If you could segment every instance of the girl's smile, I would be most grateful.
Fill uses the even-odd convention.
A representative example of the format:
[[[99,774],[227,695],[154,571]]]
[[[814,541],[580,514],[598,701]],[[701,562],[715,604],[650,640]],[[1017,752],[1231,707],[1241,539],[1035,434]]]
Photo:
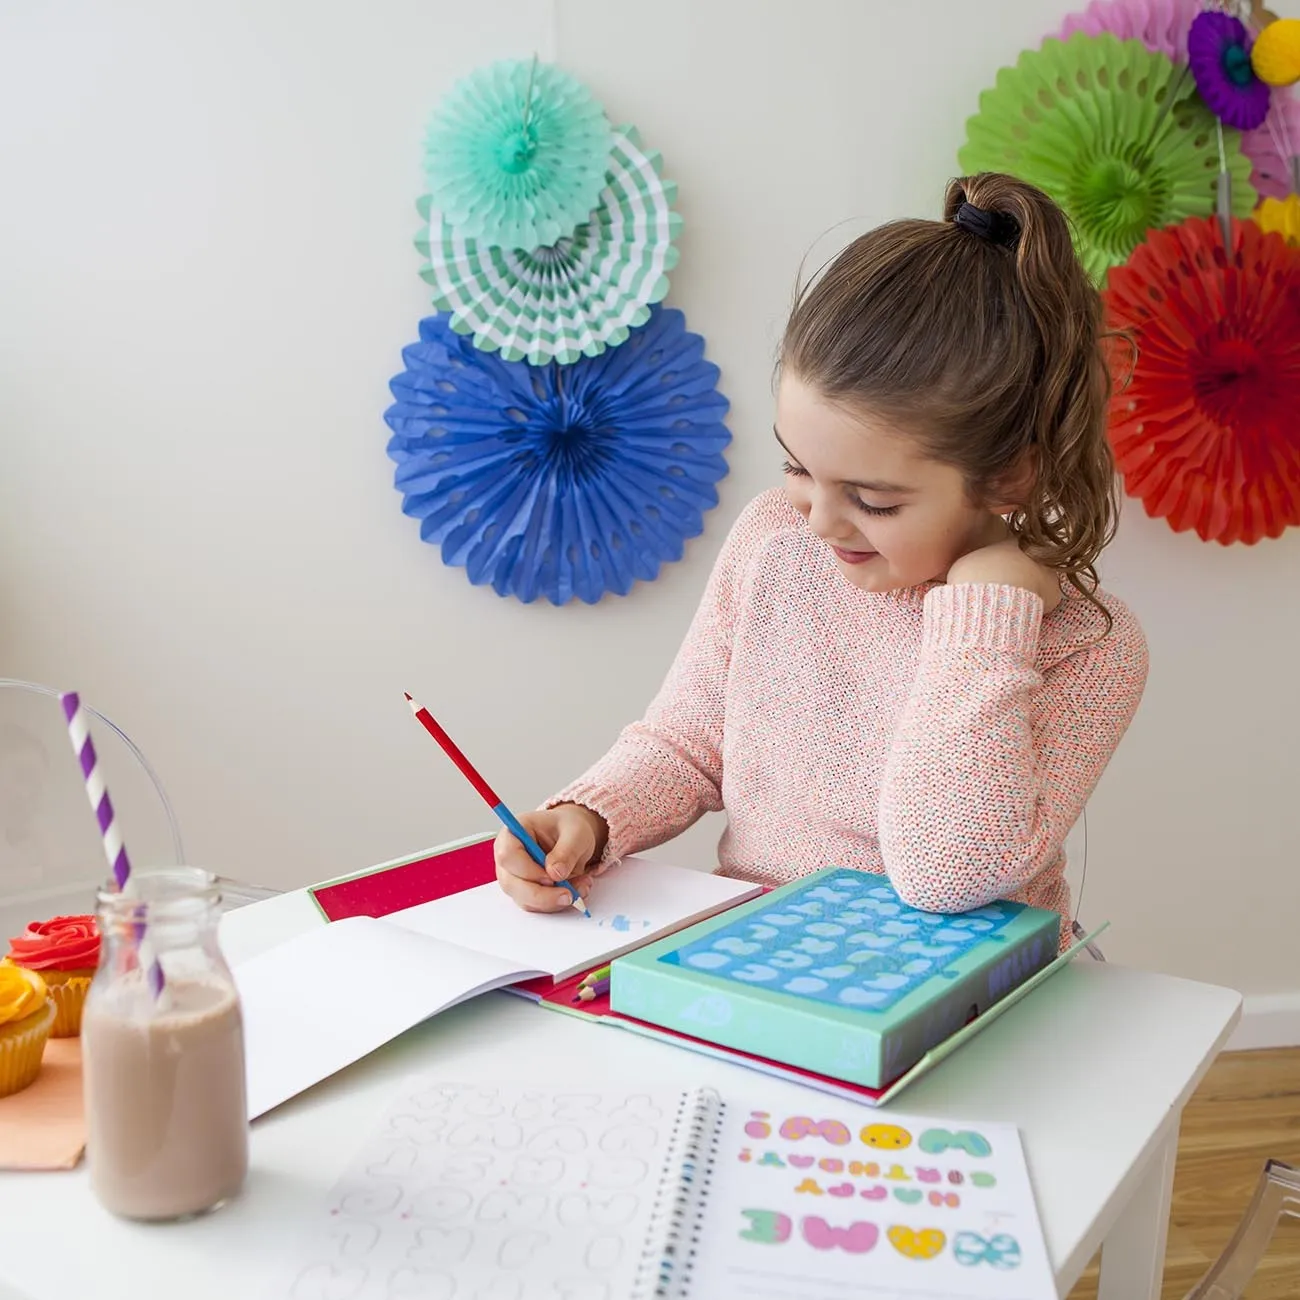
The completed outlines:
[[[831,550],[842,563],[853,566],[864,564],[876,557],[877,553],[873,551],[849,550],[836,546],[831,546]]]

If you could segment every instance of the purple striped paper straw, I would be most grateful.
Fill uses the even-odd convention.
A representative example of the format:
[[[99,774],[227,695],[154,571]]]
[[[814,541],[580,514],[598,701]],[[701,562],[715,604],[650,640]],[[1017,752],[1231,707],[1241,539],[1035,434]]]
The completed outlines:
[[[77,692],[68,692],[60,697],[74,751],[78,757],[90,803],[97,820],[105,853],[118,892],[124,888],[130,875],[131,866],[109,795],[99,768],[97,756],[87,720]]]
[[[117,892],[124,890],[130,876],[131,865],[99,765],[87,718],[77,692],[67,692],[60,696],[74,752],[80,764],[90,804],[97,820],[105,853]],[[161,992],[165,981],[160,964],[155,959],[148,968],[148,981],[155,996]],[[140,923],[136,927],[137,942],[142,939],[145,927]]]

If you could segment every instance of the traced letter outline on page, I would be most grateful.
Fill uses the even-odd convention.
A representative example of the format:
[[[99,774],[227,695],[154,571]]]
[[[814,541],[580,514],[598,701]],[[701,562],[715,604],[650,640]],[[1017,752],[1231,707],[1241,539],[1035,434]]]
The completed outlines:
[[[487,1300],[625,1300],[634,1293],[682,1098],[679,1094],[574,1089],[565,1092],[413,1080],[329,1198],[323,1222],[267,1300],[381,1300],[483,1297]]]

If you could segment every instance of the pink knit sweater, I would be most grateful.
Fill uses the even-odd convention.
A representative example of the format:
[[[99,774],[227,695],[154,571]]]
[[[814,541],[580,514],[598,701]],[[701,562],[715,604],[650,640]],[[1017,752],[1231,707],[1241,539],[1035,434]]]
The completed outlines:
[[[663,686],[643,719],[626,728],[610,752],[554,800],[581,803],[602,815],[610,827],[608,857],[618,857],[667,842],[709,811],[725,810],[729,823],[718,848],[722,874],[775,885],[831,864],[887,873],[903,900],[926,910],[951,912],[1010,897],[1070,915],[1062,845],[1140,703],[1147,672],[1146,641],[1133,615],[1109,594],[1103,598],[1115,621],[1108,636],[1101,613],[1071,590],[1046,618],[1039,596],[1013,586],[936,584],[879,595],[861,591],[842,578],[828,550],[777,490],[748,505],[724,545],[693,623]]]

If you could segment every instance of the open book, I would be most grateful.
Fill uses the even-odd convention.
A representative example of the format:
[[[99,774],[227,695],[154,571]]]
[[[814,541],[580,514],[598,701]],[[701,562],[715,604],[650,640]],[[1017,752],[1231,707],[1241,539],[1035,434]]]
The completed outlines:
[[[509,1296],[519,1300],[590,1297],[630,1300],[951,1300],[1055,1300],[1056,1291],[1018,1133],[1007,1124],[925,1120],[891,1112],[883,1123],[869,1111],[788,1090],[725,1099],[707,1088],[681,1093],[572,1087],[564,1090],[412,1079],[323,1206],[305,1241],[265,1300],[346,1294],[352,1300],[385,1300],[393,1296]]]
[[[630,857],[604,874],[590,901],[590,919],[574,909],[547,915],[522,912],[493,881],[378,916],[352,914],[321,924],[233,967],[243,1007],[250,1119],[255,1118],[365,1056],[421,1021],[483,992],[530,980],[565,981],[648,941],[711,916],[761,891],[748,883]]]

